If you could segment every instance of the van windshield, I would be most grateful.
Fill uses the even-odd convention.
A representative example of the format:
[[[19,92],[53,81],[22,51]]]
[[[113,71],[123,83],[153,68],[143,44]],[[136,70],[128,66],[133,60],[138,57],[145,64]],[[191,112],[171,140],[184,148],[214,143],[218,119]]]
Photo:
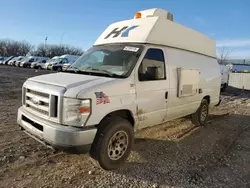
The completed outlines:
[[[74,71],[77,73],[89,73],[96,74],[102,76],[117,77],[124,78],[129,76],[142,51],[144,47],[143,45],[123,44],[108,44],[110,45],[95,46],[91,48],[73,63],[68,70],[68,72]]]

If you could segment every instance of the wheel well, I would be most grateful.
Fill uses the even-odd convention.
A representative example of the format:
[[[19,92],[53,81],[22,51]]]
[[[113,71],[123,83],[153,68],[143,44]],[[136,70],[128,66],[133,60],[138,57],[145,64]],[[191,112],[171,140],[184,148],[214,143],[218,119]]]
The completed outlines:
[[[210,96],[206,96],[202,99],[206,99],[208,102],[209,105],[210,103]]]
[[[107,118],[114,117],[121,117],[127,120],[131,123],[132,126],[134,126],[134,119],[131,112],[128,110],[117,110],[119,111],[115,111],[108,114],[101,120],[101,122]]]

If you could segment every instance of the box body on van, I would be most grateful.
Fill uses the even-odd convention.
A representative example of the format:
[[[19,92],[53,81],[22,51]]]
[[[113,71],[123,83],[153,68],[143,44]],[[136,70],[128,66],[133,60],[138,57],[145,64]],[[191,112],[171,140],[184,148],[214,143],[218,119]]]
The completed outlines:
[[[216,47],[215,42],[206,36],[172,21],[172,14],[162,9],[149,9],[138,13],[133,19],[112,24],[105,30],[92,47],[78,59],[73,64],[65,73],[58,73],[39,76],[28,79],[23,85],[22,104],[18,111],[17,121],[21,128],[39,140],[55,147],[68,149],[73,148],[79,151],[89,146],[91,156],[98,161],[102,168],[110,170],[119,167],[126,159],[130,153],[134,137],[134,131],[163,123],[170,120],[190,115],[193,123],[197,125],[204,125],[208,116],[209,108],[218,104],[220,99],[220,90],[221,78],[220,69],[216,59]]]

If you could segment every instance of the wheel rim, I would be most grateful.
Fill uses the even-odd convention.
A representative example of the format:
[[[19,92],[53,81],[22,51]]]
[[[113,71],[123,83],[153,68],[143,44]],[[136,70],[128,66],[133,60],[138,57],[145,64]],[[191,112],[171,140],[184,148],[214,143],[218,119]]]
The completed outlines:
[[[203,105],[201,109],[201,118],[200,116],[201,121],[205,121],[207,117],[207,112],[208,114],[207,110],[207,106],[205,105]]]
[[[126,132],[122,131],[118,131],[113,135],[109,141],[108,148],[108,155],[111,160],[117,160],[121,158],[125,153],[127,149],[128,145],[128,136]]]

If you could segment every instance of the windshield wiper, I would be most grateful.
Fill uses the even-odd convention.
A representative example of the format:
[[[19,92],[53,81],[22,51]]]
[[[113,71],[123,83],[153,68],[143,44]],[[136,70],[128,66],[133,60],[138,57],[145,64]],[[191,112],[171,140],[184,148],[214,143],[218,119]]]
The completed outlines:
[[[84,71],[81,70],[77,67],[70,67],[66,70],[69,71],[82,72]]]
[[[124,78],[126,77],[122,75],[118,75],[109,71],[101,69],[95,68],[88,66],[90,67],[88,67],[83,70],[82,70],[77,67],[71,67],[66,70],[68,72],[82,73],[87,74],[104,74],[110,77],[113,77]],[[87,70],[89,69],[90,71]]]
[[[109,75],[111,77],[115,75],[118,76],[120,75],[117,75],[109,71],[101,69],[89,67],[88,66],[85,70],[85,71],[89,69],[95,71],[103,73]]]

